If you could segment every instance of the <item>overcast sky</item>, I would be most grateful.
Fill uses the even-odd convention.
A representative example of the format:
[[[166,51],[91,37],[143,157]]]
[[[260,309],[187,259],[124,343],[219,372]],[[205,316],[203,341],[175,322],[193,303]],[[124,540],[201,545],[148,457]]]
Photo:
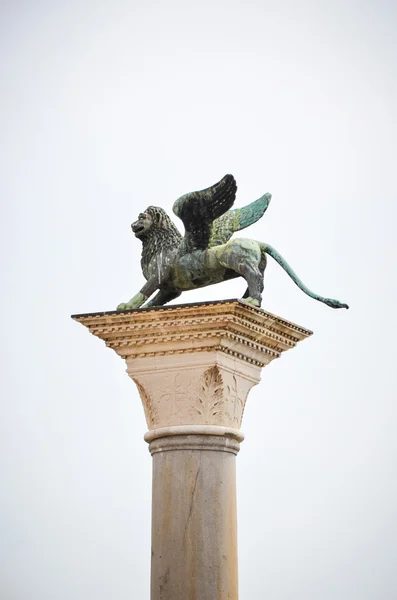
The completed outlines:
[[[140,243],[131,235],[130,224],[149,203],[170,209],[179,195],[214,184],[226,173],[233,173],[239,185],[236,206],[243,206],[268,191],[274,196],[265,217],[246,234],[276,246],[312,290],[350,304],[350,311],[335,311],[305,296],[270,258],[265,278],[264,309],[315,331],[315,335],[266,368],[248,400],[242,427],[246,437],[237,460],[240,598],[248,600],[390,600],[397,597],[396,371],[396,202],[397,6],[392,0],[260,1],[213,0],[152,2],[84,0],[63,2],[7,1],[0,2],[1,103],[2,295],[3,334],[1,391],[1,600],[140,600],[149,597],[151,484],[151,458],[142,436],[147,429],[139,396],[120,358],[70,318],[70,314],[114,309],[141,288]],[[182,302],[240,297],[246,288],[242,279],[183,295]]]

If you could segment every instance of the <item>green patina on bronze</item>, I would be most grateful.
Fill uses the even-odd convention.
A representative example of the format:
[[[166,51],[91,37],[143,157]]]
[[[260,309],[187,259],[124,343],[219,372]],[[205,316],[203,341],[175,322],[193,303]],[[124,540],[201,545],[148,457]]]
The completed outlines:
[[[185,236],[181,235],[165,211],[159,207],[149,206],[130,227],[143,244],[141,262],[142,271],[147,281],[140,291],[128,302],[116,307],[119,311],[139,308],[157,291],[156,295],[145,306],[160,306],[176,298],[184,291],[203,287],[241,276],[246,280],[248,287],[243,297],[246,302],[254,306],[261,306],[264,274],[268,255],[272,257],[288,274],[298,287],[307,295],[334,308],[348,308],[348,305],[331,298],[326,298],[312,292],[307,288],[282,256],[268,244],[245,238],[231,239],[232,235],[254,223],[264,215],[272,196],[267,194],[243,208],[231,210],[236,196],[237,186],[233,175],[227,175],[216,184],[204,190],[185,195],[174,202],[173,211],[184,222]]]

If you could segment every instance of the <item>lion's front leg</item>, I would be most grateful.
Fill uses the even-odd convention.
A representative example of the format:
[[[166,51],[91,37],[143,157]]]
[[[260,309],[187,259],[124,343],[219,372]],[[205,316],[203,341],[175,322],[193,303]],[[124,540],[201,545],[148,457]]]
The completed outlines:
[[[145,306],[145,308],[153,307],[157,306],[161,306],[180,296],[182,292],[174,290],[160,290],[154,297],[153,299],[148,302]]]
[[[158,278],[154,277],[147,281],[147,282],[139,292],[128,302],[119,304],[117,308],[118,311],[122,311],[134,309],[138,308],[144,304],[153,293],[158,289],[159,285]]]
[[[118,305],[117,310],[120,311],[135,309],[140,307],[147,300],[147,296],[146,296],[140,292],[138,292],[130,301],[126,303],[122,303]]]

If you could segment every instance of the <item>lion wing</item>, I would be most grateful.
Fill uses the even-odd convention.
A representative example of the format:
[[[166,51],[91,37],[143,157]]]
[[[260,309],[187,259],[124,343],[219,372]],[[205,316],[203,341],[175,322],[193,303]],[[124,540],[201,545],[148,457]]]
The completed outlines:
[[[223,177],[218,183],[204,190],[193,192],[185,195],[176,200],[173,206],[173,212],[183,221],[185,228],[185,235],[182,252],[184,254],[188,253],[201,249],[203,250],[207,248],[211,237],[213,222],[230,209],[234,202],[237,189],[236,181],[232,175],[228,174]]]
[[[210,239],[208,245],[210,247],[224,244],[231,238],[234,233],[243,229],[251,225],[260,219],[264,214],[270,204],[271,194],[266,193],[257,200],[242,208],[230,210],[219,218],[213,221]]]

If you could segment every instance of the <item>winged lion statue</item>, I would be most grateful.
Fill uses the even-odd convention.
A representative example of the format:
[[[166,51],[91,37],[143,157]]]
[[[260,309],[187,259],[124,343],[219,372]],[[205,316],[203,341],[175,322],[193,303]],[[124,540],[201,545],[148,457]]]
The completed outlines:
[[[183,222],[185,229],[184,238],[180,233],[165,211],[160,207],[149,206],[131,226],[133,232],[142,242],[141,266],[146,282],[139,292],[128,302],[119,304],[118,311],[163,305],[176,298],[184,291],[203,287],[238,277],[244,277],[248,287],[243,297],[245,302],[257,307],[261,307],[264,275],[268,254],[284,269],[294,282],[305,294],[333,308],[348,308],[347,304],[315,294],[307,288],[283,257],[269,244],[245,238],[232,238],[233,234],[253,224],[263,216],[271,201],[271,194],[267,193],[252,203],[240,209],[231,209],[234,203],[237,189],[236,180],[228,173],[216,184],[206,189],[184,195],[174,202],[173,211]],[[152,300],[148,299],[157,291]]]

